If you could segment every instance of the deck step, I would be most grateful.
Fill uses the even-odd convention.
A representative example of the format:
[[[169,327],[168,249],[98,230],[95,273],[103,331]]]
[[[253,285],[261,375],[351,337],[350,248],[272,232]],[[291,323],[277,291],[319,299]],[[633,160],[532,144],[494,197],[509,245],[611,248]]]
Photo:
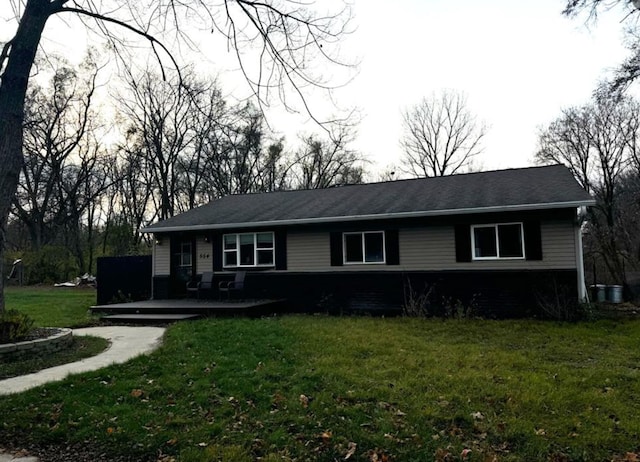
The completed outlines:
[[[171,300],[152,300],[104,305],[98,305],[90,307],[91,313],[104,316],[113,315],[151,315],[155,316],[164,315],[193,315],[216,316],[256,316],[267,315],[279,311],[286,301],[282,299],[262,299],[227,301],[183,299],[173,299]]]
[[[101,317],[101,320],[112,322],[141,323],[163,323],[197,319],[202,316],[198,314],[171,314],[156,313],[152,314],[120,314],[106,315]]]

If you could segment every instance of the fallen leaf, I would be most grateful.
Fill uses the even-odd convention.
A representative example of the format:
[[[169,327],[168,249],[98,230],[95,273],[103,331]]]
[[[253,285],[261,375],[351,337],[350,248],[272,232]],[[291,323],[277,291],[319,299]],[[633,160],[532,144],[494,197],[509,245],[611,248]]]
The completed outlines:
[[[474,412],[470,415],[476,420],[480,420],[480,421],[485,419],[485,416],[480,412]]]
[[[461,456],[462,460],[467,460],[468,457],[471,452],[472,452],[471,449],[465,449],[461,452]]]
[[[354,442],[349,442],[348,445],[348,450],[344,458],[344,460],[348,460],[349,458],[355,454],[357,448],[357,444]]]
[[[535,429],[535,434],[539,436],[546,435],[546,431],[544,429],[540,428],[541,429]]]
[[[306,395],[302,394],[301,394],[299,398],[299,400],[303,408],[307,408],[309,404],[309,399]]]
[[[139,389],[135,389],[130,392],[131,396],[135,398],[140,398],[144,394],[143,390]]]
[[[330,431],[326,431],[321,434],[321,438],[325,444],[328,444],[331,438],[332,438],[332,434]]]
[[[208,445],[208,444],[204,442],[202,442],[198,443],[198,446],[201,447],[207,447]]]
[[[440,462],[447,462],[451,460],[452,460],[451,455],[451,453],[447,450],[443,448],[438,448],[435,453],[434,456],[435,461]]]

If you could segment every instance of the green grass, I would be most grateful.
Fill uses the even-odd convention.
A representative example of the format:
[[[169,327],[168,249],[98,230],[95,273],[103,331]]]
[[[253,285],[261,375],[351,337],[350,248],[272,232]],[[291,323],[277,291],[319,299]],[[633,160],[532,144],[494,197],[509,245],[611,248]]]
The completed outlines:
[[[39,287],[5,287],[6,309],[16,309],[30,316],[35,322],[35,326],[46,327],[69,327],[73,328],[82,327],[94,323],[96,318],[91,316],[88,312],[89,306],[96,304],[96,290],[91,288],[71,288]]]
[[[90,336],[77,336],[73,338],[69,347],[64,350],[50,354],[44,357],[38,357],[13,361],[0,362],[0,380],[39,371],[48,368],[81,360],[98,354],[105,350],[109,344],[108,340],[102,338]]]
[[[455,321],[306,316],[259,319],[215,319],[176,324],[169,329],[163,346],[152,355],[10,397],[0,397],[0,441],[12,441],[22,445],[84,444],[115,456],[124,454],[136,460],[158,460],[158,454],[170,454],[182,461],[237,460],[343,460],[351,448],[356,450],[348,460],[367,461],[385,458],[398,461],[459,460],[464,448],[472,451],[466,460],[609,460],[640,450],[640,322],[630,321],[567,324],[533,321]]]

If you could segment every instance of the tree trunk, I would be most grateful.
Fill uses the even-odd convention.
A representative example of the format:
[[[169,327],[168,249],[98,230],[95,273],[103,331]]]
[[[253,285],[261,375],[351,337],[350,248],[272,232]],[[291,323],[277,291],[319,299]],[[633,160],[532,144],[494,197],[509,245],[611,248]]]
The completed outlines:
[[[16,35],[12,40],[5,68],[1,77],[0,88],[0,163],[1,167],[0,172],[0,313],[4,310],[5,305],[4,294],[4,253],[7,223],[10,207],[16,191],[23,160],[22,151],[22,129],[24,114],[24,103],[30,71],[46,21],[53,11],[49,0],[29,0],[26,5]]]

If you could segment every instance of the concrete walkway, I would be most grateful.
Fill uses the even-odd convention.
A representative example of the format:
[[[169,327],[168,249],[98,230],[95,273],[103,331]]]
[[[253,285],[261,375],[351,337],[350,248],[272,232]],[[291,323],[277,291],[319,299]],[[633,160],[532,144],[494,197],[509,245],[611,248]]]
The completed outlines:
[[[123,363],[139,355],[151,352],[161,344],[165,328],[155,327],[108,326],[78,329],[73,330],[73,336],[93,336],[102,337],[110,341],[110,347],[102,353],[76,362],[54,367],[30,374],[0,381],[0,395],[6,395],[21,392],[51,382],[62,380],[69,375],[97,370],[113,364]],[[0,457],[0,462],[4,461]]]

